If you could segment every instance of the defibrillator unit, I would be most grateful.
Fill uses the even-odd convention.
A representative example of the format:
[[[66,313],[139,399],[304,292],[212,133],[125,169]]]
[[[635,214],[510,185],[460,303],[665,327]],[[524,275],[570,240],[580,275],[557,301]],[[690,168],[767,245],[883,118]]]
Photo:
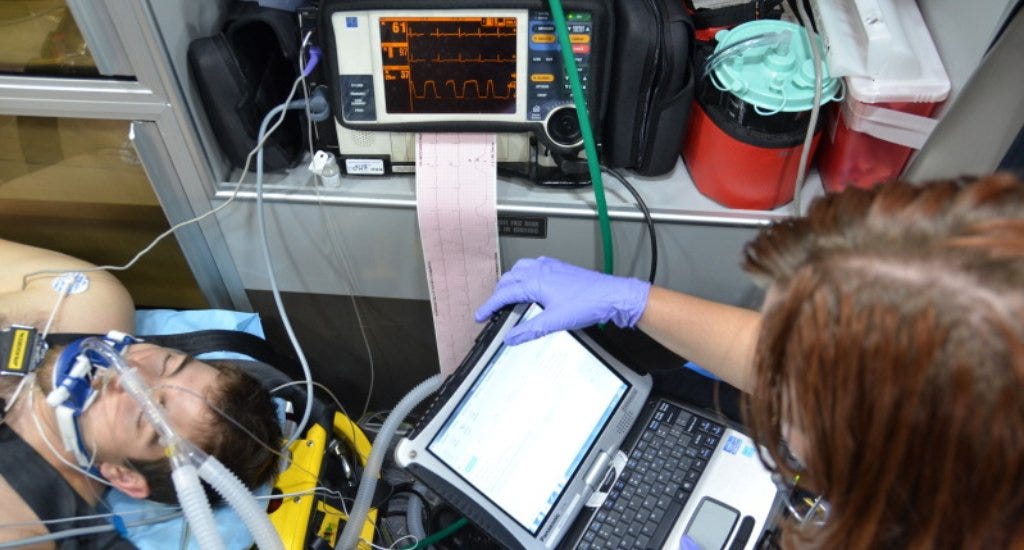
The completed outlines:
[[[352,176],[414,171],[414,132],[483,131],[499,133],[498,162],[525,165],[539,163],[553,166],[577,157],[584,143],[558,43],[554,19],[543,0],[449,0],[442,3],[422,0],[335,0],[321,5],[322,26],[342,169]],[[600,127],[608,81],[609,38],[611,34],[611,0],[569,0],[564,2],[568,33],[593,127]]]
[[[664,175],[676,167],[693,97],[693,26],[689,15],[679,0],[561,0],[563,18],[555,18],[548,0],[325,0],[292,13],[235,1],[222,31],[216,35],[198,38],[189,45],[189,65],[216,139],[235,167],[244,167],[262,116],[288,94],[287,83],[295,79],[301,41],[310,37],[308,86],[330,94],[333,120],[316,123],[312,145],[337,155],[342,172],[358,177],[414,172],[416,132],[484,132],[497,134],[498,172],[547,184],[589,182],[576,98],[572,95],[559,40],[563,23],[602,166],[629,169],[642,176]],[[294,167],[305,150],[298,112],[286,117],[286,125],[265,141],[265,170]]]

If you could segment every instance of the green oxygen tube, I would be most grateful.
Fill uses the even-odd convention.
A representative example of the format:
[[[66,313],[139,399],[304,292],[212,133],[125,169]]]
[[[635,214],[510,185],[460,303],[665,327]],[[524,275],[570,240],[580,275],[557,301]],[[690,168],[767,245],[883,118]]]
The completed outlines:
[[[614,255],[611,231],[596,144],[585,99],[576,64],[569,39],[566,19],[560,0],[549,0],[550,8],[555,21],[555,26],[564,66],[568,77],[580,127],[584,142],[584,146],[589,173],[593,186],[602,240],[605,273],[612,274],[614,266]]]

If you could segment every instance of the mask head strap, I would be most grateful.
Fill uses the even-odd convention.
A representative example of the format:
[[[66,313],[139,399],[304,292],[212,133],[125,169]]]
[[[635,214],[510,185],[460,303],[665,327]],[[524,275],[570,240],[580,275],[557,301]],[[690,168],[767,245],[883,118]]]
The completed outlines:
[[[118,353],[122,355],[129,345],[143,341],[124,333],[116,331],[112,331],[103,337],[93,336],[76,340],[67,345],[56,360],[53,370],[53,389],[47,397],[47,403],[55,409],[57,423],[64,448],[73,453],[79,465],[97,473],[82,438],[78,417],[93,403],[98,394],[94,386],[94,380],[111,366],[108,361],[95,352],[82,349],[82,344],[90,338],[100,338]]]

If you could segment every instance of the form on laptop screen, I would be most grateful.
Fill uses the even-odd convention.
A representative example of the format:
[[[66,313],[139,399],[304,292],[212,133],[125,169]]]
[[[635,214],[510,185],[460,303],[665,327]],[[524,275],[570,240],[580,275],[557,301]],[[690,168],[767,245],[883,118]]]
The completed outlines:
[[[531,533],[535,535],[629,388],[629,384],[601,362],[591,351],[569,333],[559,332],[515,346],[501,346],[429,445],[428,450]],[[535,305],[524,316],[524,320],[540,312]]]

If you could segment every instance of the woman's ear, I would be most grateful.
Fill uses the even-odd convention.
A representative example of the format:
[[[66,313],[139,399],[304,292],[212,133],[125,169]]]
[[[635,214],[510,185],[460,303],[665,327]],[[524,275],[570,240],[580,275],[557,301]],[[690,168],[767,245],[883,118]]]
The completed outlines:
[[[122,492],[133,498],[142,499],[149,497],[150,489],[144,476],[132,468],[122,465],[107,462],[99,463],[99,468],[101,475],[115,487]]]

